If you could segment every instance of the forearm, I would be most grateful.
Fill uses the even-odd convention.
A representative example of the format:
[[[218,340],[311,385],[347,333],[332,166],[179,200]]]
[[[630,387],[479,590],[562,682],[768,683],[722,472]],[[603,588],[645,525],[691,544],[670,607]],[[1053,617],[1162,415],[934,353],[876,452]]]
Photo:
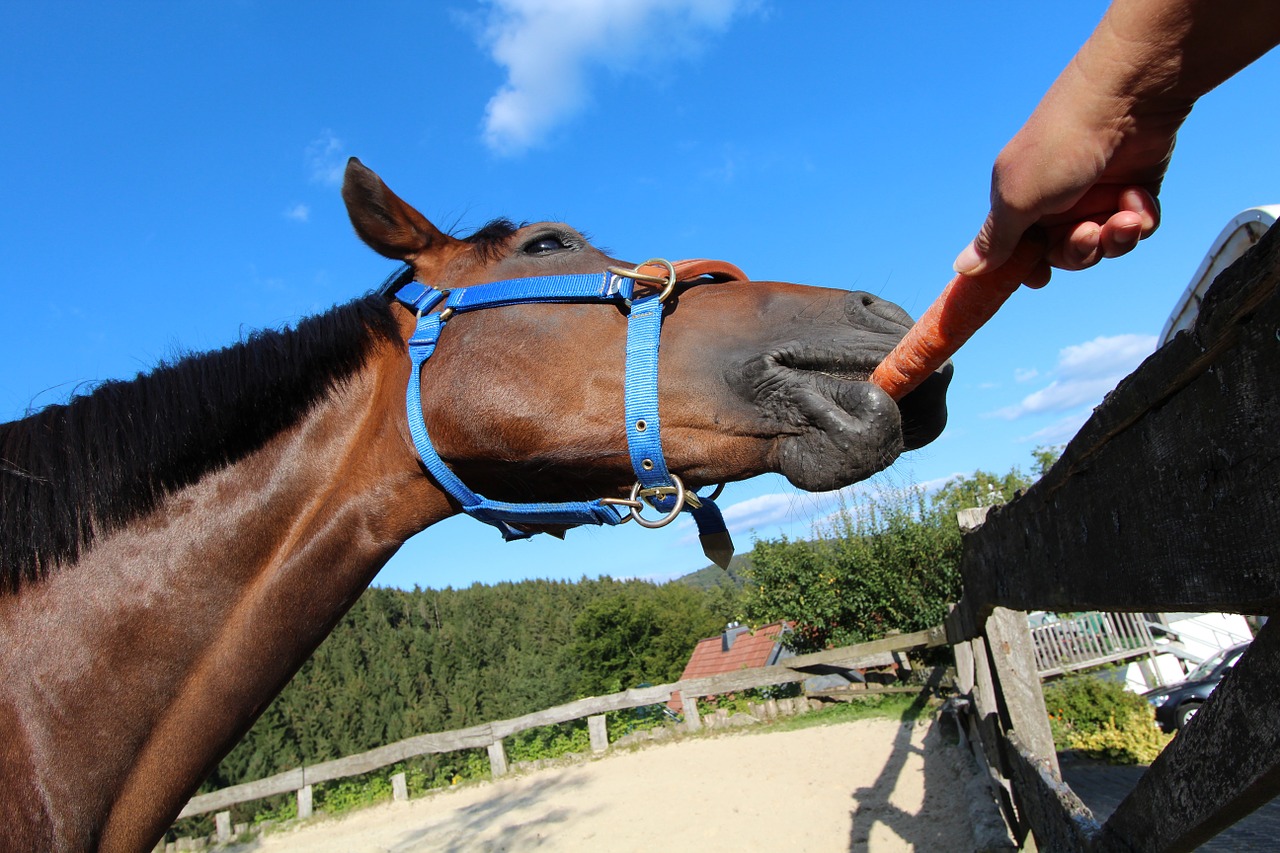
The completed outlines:
[[[1098,27],[1072,64],[1104,94],[1155,103],[1160,109],[1188,108],[1200,97],[1280,43],[1280,3],[1275,0],[1114,0]]]

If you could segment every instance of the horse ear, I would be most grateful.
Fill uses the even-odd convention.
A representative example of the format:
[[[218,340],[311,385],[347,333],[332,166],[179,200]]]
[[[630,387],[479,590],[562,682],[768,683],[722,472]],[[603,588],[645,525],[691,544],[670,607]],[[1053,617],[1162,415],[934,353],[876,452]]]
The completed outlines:
[[[366,167],[356,158],[351,157],[345,171],[342,193],[350,219],[359,237],[374,250],[386,257],[404,261],[412,260],[436,249],[453,239],[442,233],[420,213],[393,193],[376,173]]]

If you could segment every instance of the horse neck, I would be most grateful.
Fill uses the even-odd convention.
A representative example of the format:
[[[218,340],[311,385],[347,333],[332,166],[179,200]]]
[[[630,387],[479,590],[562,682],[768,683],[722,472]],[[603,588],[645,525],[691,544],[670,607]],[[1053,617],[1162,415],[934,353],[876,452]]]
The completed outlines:
[[[0,685],[0,738],[17,760],[0,762],[0,781],[9,769],[41,782],[23,801],[0,806],[0,825],[20,826],[24,819],[56,848],[144,849],[170,824],[184,803],[340,619],[389,557],[410,535],[451,512],[443,496],[423,477],[405,430],[403,391],[409,368],[404,355],[382,346],[360,371],[259,451],[169,497],[153,515],[94,545],[79,563],[0,603]]]

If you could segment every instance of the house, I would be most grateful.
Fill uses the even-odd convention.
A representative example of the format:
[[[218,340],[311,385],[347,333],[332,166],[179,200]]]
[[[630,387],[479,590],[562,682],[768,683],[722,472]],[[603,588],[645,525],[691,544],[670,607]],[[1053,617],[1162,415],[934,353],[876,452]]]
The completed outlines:
[[[735,622],[729,624],[721,634],[701,640],[697,644],[681,676],[681,681],[777,664],[782,658],[794,656],[780,642],[781,635],[791,632],[794,623],[779,621],[754,630]],[[682,712],[682,705],[678,697],[673,697],[668,706],[677,713]]]

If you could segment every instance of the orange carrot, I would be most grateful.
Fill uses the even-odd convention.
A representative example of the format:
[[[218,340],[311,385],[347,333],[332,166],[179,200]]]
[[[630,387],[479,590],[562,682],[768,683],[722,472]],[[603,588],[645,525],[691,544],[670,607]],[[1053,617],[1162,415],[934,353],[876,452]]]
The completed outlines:
[[[1041,237],[1028,234],[1018,245],[1008,261],[996,270],[976,276],[957,274],[933,303],[874,371],[870,380],[898,401],[927,379],[939,368],[990,318],[1031,273],[1043,257],[1045,246]]]

